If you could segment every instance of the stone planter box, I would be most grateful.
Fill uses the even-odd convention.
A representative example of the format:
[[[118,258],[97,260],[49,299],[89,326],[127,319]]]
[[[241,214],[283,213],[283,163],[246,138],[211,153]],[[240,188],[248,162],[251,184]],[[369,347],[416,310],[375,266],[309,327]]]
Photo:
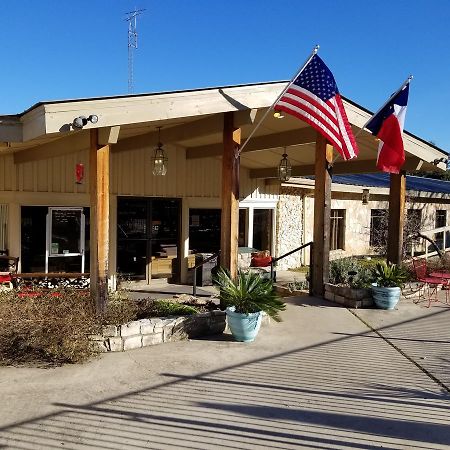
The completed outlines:
[[[374,306],[374,302],[372,297],[372,293],[370,289],[355,289],[348,287],[339,286],[329,283],[325,283],[325,299],[342,305],[351,308],[362,308]]]
[[[104,326],[102,335],[96,336],[92,336],[92,340],[101,352],[113,352],[129,350],[167,342],[185,340],[191,338],[209,335],[219,334],[224,331],[226,323],[226,316],[224,311],[217,310],[205,313],[201,313],[190,316],[185,316],[161,318],[142,319],[137,321],[133,321],[119,326],[111,325]]]

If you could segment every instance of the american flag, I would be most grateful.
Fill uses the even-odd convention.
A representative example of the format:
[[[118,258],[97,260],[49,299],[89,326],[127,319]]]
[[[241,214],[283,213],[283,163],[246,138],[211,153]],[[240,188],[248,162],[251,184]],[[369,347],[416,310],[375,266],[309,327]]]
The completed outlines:
[[[275,105],[274,109],[286,112],[306,122],[322,134],[337,150],[346,161],[358,156],[358,150],[354,136],[347,118],[342,100],[339,93],[338,88],[332,73],[316,53]]]

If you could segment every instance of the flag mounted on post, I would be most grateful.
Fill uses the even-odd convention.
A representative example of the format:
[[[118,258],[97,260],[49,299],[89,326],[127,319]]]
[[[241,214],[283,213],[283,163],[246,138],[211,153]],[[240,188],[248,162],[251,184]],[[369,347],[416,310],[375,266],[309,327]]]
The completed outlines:
[[[300,119],[310,125],[323,135],[336,149],[340,153],[344,160],[352,159],[358,155],[358,148],[339,93],[338,88],[332,73],[318,55],[314,54],[303,69],[290,84],[274,105],[274,111],[283,111]]]
[[[380,141],[378,149],[377,167],[380,171],[398,174],[405,161],[405,155],[402,134],[403,131],[409,92],[409,87],[410,77],[402,86],[370,120],[365,126],[372,134],[378,137]]]

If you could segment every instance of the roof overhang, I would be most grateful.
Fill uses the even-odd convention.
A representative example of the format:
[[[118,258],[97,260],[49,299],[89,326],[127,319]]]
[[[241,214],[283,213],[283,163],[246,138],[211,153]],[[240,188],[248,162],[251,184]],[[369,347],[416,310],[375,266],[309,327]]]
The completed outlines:
[[[163,126],[162,141],[185,147],[187,158],[220,157],[222,149],[222,114],[228,112],[238,112],[236,125],[241,127],[244,140],[249,134],[260,117],[272,104],[285,86],[286,82],[267,83],[139,95],[59,101],[40,103],[17,116],[0,116],[0,153],[14,152],[17,163],[78,151],[89,146],[89,128],[100,128],[121,127],[117,142],[112,151],[122,151],[156,144],[156,126]],[[293,175],[308,175],[314,173],[315,132],[306,124],[292,117],[278,120],[269,115],[241,155],[241,165],[249,170],[251,178],[274,178],[281,156],[286,146],[293,168]],[[405,167],[408,171],[445,169],[445,163],[434,161],[448,155],[444,151],[405,131],[404,138],[407,159]],[[370,133],[363,131],[357,137],[360,155],[355,161],[345,162],[337,160],[334,169],[335,173],[358,173],[374,171],[378,144]],[[369,111],[350,101],[344,100],[347,115],[355,132],[359,131],[371,115]],[[71,124],[76,117],[96,114],[100,118],[95,125],[88,123],[81,131],[73,130]]]

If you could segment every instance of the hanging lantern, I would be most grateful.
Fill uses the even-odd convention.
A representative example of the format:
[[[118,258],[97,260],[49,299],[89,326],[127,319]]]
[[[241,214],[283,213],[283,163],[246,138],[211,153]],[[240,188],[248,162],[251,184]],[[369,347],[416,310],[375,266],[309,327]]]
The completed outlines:
[[[370,193],[369,189],[363,189],[362,192],[362,203],[363,205],[367,205],[369,202],[370,197]]]
[[[280,162],[278,169],[278,173],[280,181],[284,182],[288,181],[291,177],[292,168],[290,162],[287,157],[288,155],[284,153]]]
[[[158,145],[154,152],[153,163],[153,175],[158,176],[162,176],[166,175],[167,171],[167,165],[168,159],[165,154],[164,150],[160,141],[160,131],[161,127],[158,127]]]
[[[75,168],[76,182],[78,184],[82,184],[84,177],[84,165],[81,163],[77,163]]]

